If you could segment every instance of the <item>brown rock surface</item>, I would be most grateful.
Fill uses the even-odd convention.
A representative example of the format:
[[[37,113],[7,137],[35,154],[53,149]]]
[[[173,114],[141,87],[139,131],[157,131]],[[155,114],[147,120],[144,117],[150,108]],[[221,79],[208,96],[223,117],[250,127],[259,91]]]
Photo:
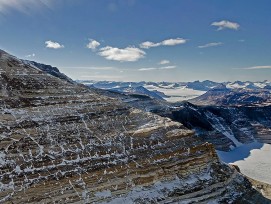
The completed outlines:
[[[251,183],[255,189],[256,189],[264,195],[264,197],[265,197],[271,200],[271,184],[266,183],[259,181],[256,180],[251,178],[247,177],[248,179]]]

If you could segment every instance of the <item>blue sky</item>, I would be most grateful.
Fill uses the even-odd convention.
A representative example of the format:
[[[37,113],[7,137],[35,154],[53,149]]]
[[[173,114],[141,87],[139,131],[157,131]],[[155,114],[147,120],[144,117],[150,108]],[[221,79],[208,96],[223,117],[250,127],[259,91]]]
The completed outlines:
[[[208,79],[218,81],[251,80],[256,81],[269,79],[271,75],[271,4],[270,0],[237,0],[206,0],[202,1],[198,0],[56,0],[0,0],[0,48],[5,50],[21,58],[32,60],[56,66],[73,79],[83,79],[129,81],[188,81]]]

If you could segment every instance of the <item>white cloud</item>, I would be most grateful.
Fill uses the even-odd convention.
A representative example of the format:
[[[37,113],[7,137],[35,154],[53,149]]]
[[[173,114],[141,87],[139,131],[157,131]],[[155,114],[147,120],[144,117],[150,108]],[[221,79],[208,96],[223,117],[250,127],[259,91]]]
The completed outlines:
[[[93,39],[90,39],[90,41],[87,45],[87,48],[92,49],[90,50],[95,51],[98,46],[100,46],[100,43],[97,41]]]
[[[264,69],[271,69],[271,65],[266,65],[268,66],[255,66],[243,68],[236,68],[239,69],[251,70]]]
[[[166,66],[164,67],[155,67],[143,68],[139,68],[138,71],[146,71],[159,70],[163,70],[174,69],[177,67],[175,66]]]
[[[54,42],[50,40],[45,42],[47,48],[57,49],[64,48],[64,45],[59,44],[58,42]]]
[[[149,41],[145,41],[147,42],[144,42],[139,45],[140,47],[141,48],[148,49],[152,47],[156,47],[162,45],[159,43],[154,43]]]
[[[159,68],[154,68],[150,67],[148,68],[139,68],[138,71],[146,71],[157,70]]]
[[[185,39],[181,38],[177,38],[175,39],[168,39],[161,42],[155,43],[154,43],[150,41],[146,41],[140,44],[140,48],[148,49],[152,47],[165,46],[172,46],[186,43],[188,41]]]
[[[221,42],[214,42],[210,43],[203,45],[198,46],[198,48],[203,48],[214,47],[223,45],[223,43]]]
[[[106,47],[101,48],[98,54],[103,57],[104,57],[108,60],[113,60],[123,62],[125,61],[130,62],[136,61],[144,57],[146,54],[144,51],[138,48],[132,47],[128,47],[123,49],[119,48],[115,48],[110,46],[106,46]]]
[[[27,55],[24,57],[28,58],[35,57],[35,53]]]
[[[160,44],[167,46],[172,46],[180,44],[183,44],[187,42],[187,40],[182,38],[178,38],[174,39],[169,39],[162,41],[162,43]]]
[[[239,24],[235,22],[231,22],[226,20],[223,20],[218,22],[214,22],[210,25],[218,27],[217,31],[218,30],[229,29],[238,30],[240,26]]]
[[[166,67],[161,67],[160,70],[167,69],[175,69],[177,67],[175,66],[164,66]]]
[[[162,65],[167,64],[171,63],[170,62],[169,60],[161,60],[158,64]]]

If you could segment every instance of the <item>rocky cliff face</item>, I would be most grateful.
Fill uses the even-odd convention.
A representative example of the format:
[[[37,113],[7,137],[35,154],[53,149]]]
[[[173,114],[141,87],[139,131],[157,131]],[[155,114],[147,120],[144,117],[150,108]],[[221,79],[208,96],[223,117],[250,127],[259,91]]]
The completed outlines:
[[[172,119],[183,123],[187,128],[195,130],[196,133],[202,140],[211,142],[220,150],[229,150],[234,147],[247,143],[250,143],[256,140],[265,143],[271,143],[271,106],[233,106],[229,107],[221,106],[198,106],[188,103],[184,103],[180,109],[172,112]]]
[[[212,145],[198,140],[193,133],[181,124],[162,117],[127,106],[115,99],[100,95],[96,91],[88,89],[83,86],[57,78],[0,50],[0,203],[133,203],[179,203],[216,202],[226,203],[259,201],[263,203],[267,201],[251,188],[250,183],[233,168],[220,163]]]
[[[150,112],[155,113],[161,116],[170,118],[174,121],[181,122],[186,127],[194,131],[200,140],[214,144],[216,149],[225,151],[229,151],[233,148],[242,144],[250,143],[256,141],[264,143],[271,143],[271,106],[266,105],[258,106],[247,105],[239,106],[216,106],[212,105],[206,106],[202,106],[194,105],[188,102],[177,103],[173,104],[163,101],[155,100],[149,97],[139,96],[141,95],[136,96],[121,94],[117,94],[110,92],[101,90],[97,90],[100,94],[118,98],[133,107]]]

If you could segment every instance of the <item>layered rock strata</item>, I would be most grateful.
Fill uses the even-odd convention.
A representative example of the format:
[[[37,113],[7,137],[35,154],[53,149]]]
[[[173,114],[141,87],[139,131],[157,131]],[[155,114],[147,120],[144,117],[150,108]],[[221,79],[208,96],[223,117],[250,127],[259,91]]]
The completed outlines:
[[[253,190],[249,182],[234,169],[220,163],[212,145],[208,143],[203,143],[193,136],[193,132],[187,129],[181,124],[159,116],[126,106],[117,100],[104,96],[82,86],[55,77],[0,50],[0,178],[0,203],[7,203],[158,203],[177,203],[214,202],[229,203],[242,201],[247,202],[247,198],[257,195],[257,191]],[[265,202],[264,198],[259,195],[256,200]]]

